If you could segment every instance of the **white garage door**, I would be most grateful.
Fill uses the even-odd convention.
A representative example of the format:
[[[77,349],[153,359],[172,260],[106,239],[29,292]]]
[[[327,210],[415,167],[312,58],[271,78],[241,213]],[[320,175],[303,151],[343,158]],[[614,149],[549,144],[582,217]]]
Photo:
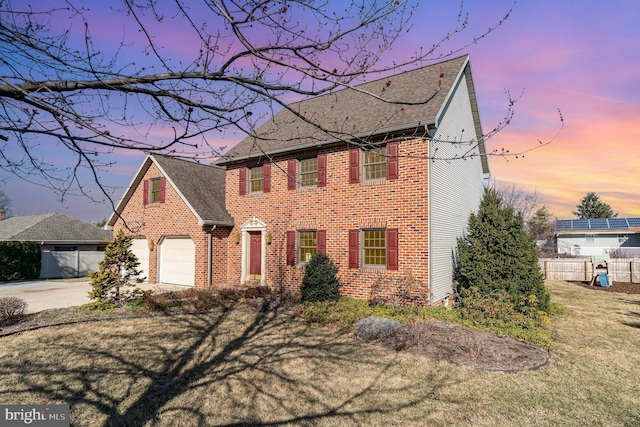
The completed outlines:
[[[188,237],[166,237],[160,245],[160,282],[163,283],[185,285],[194,286],[195,264],[195,246],[192,240]]]
[[[140,277],[144,277],[147,282],[149,281],[149,254],[148,243],[145,238],[134,238],[131,245],[130,249],[137,257],[140,264],[138,268],[142,273]]]

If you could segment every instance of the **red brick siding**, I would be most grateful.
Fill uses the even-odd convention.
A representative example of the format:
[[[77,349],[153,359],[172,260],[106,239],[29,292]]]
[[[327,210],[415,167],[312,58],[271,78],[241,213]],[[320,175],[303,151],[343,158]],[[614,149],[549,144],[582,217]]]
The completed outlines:
[[[143,205],[144,193],[143,184],[144,180],[161,177],[161,171],[152,163],[121,215],[125,222],[126,226],[121,218],[117,220],[114,227],[114,232],[122,228],[127,235],[144,237],[154,242],[154,247],[149,256],[149,283],[157,283],[158,271],[157,255],[158,245],[163,237],[170,236],[189,236],[195,244],[195,275],[194,280],[195,286],[201,288],[207,286],[208,269],[207,262],[208,228],[200,226],[196,217],[182,200],[174,188],[167,182],[165,192],[165,203]],[[216,280],[226,281],[227,257],[226,251],[229,229],[218,228],[212,231],[212,277]]]
[[[341,289],[344,295],[362,298],[370,298],[373,283],[384,283],[387,292],[392,292],[393,283],[409,275],[425,288],[428,284],[428,160],[402,157],[409,155],[428,155],[428,143],[418,140],[402,142],[399,146],[399,175],[397,180],[376,182],[349,183],[350,171],[349,151],[345,148],[319,151],[327,156],[327,187],[288,190],[288,179],[284,171],[288,171],[288,161],[295,156],[277,158],[271,174],[271,189],[269,193],[239,195],[239,171],[245,164],[227,168],[226,201],[228,211],[234,219],[236,226],[230,234],[241,233],[241,225],[254,216],[267,224],[267,232],[273,236],[273,243],[266,248],[266,284],[277,288],[298,290],[304,270],[302,265],[286,266],[286,232],[292,230],[313,229],[326,230],[326,251],[338,266],[340,278],[345,286]],[[399,271],[348,268],[348,233],[350,229],[373,228],[398,228]],[[241,245],[229,238],[228,248],[227,279],[231,281],[241,281]]]

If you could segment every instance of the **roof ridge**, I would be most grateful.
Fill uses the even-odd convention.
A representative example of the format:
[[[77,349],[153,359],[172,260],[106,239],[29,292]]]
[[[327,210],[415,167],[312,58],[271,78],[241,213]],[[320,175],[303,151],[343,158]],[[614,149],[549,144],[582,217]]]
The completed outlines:
[[[431,67],[440,65],[441,66],[449,62],[461,59],[462,58],[469,57],[469,54],[464,54],[454,58],[448,59],[444,61],[436,62],[432,64],[423,66],[410,70],[403,71],[398,73],[387,75],[373,80],[360,83],[356,85],[352,85],[344,86],[340,89],[334,90],[315,96],[290,103],[284,105],[290,106],[313,100],[320,99],[326,96],[331,96],[343,91],[352,90],[362,86],[376,83],[392,77],[396,77],[423,70]]]

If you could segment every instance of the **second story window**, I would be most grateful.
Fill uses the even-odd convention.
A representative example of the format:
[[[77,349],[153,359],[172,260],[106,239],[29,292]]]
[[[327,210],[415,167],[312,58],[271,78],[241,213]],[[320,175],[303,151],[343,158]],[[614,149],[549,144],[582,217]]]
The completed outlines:
[[[350,184],[356,184],[362,181],[373,181],[396,180],[399,178],[399,142],[389,142],[384,146],[367,149],[363,149],[358,147],[349,149],[349,170],[348,175]]]
[[[364,180],[372,180],[385,179],[387,170],[386,161],[386,147],[379,147],[364,151],[364,159],[363,163],[364,173]]]
[[[300,160],[299,167],[300,165],[300,186],[303,187],[316,186],[317,182],[318,162],[317,157],[312,158]]]
[[[165,203],[165,196],[166,180],[164,177],[154,178],[143,181],[143,205]]]
[[[259,192],[263,192],[263,188],[264,180],[263,182],[264,175],[263,166],[260,166],[249,169],[249,193]]]
[[[160,197],[161,189],[161,180],[160,178],[150,179],[150,190],[149,199],[150,203],[160,203],[161,199]]]
[[[327,183],[327,154],[322,153],[317,155],[317,157],[301,159],[289,159],[287,168],[288,190],[296,190],[297,188],[314,187],[325,187]]]

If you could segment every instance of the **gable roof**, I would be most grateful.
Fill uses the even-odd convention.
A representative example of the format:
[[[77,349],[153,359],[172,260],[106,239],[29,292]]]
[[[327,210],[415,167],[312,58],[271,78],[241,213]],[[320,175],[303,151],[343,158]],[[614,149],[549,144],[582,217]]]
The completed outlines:
[[[454,59],[399,74],[290,104],[289,108],[316,124],[320,125],[323,129],[305,121],[284,108],[256,130],[255,134],[247,137],[231,149],[216,163],[221,165],[267,155],[272,155],[288,151],[305,149],[357,138],[365,138],[424,127],[425,128],[437,127],[456,88],[462,78],[466,78],[470,93],[471,105],[477,136],[482,136],[476,96],[472,78],[468,54]],[[483,139],[480,143],[484,171],[488,173]]]
[[[206,165],[184,160],[154,154],[148,155],[132,181],[116,209],[107,222],[107,227],[112,227],[133,195],[135,190],[142,181],[151,164],[155,164],[170,184],[176,191],[183,201],[196,217],[199,225],[210,225],[233,226],[233,219],[226,210],[225,201],[225,169],[217,166]]]
[[[0,241],[26,241],[49,242],[70,242],[103,243],[105,238],[112,238],[112,232],[103,230],[95,225],[59,214],[52,213],[37,215],[11,217],[0,221]]]

